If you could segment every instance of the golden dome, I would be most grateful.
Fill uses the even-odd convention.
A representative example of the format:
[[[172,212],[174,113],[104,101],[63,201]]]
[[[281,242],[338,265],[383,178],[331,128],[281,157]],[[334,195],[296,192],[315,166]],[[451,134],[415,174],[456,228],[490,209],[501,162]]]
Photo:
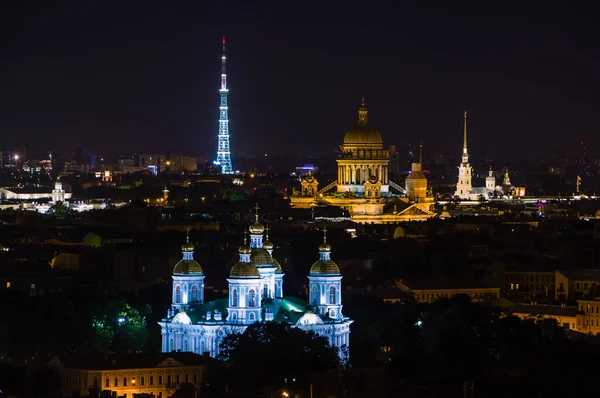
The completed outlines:
[[[282,268],[279,262],[274,258],[273,259],[273,264],[276,268],[276,272],[282,272]]]
[[[193,244],[192,244],[188,241],[182,245],[181,250],[184,252],[193,252],[195,248]]]
[[[359,109],[358,114],[359,114],[358,123],[347,132],[344,138],[344,145],[371,145],[375,144],[380,146],[383,142],[380,134],[378,130],[368,124],[368,118],[367,116],[368,112],[364,104],[364,100],[363,98],[362,105]]]
[[[241,254],[250,254],[251,252],[251,248],[245,243],[239,247],[238,252]]]
[[[373,144],[382,145],[383,143],[382,138],[378,130],[373,127],[366,125],[357,124],[347,132],[344,138],[344,144],[346,145],[351,144],[349,145]]]
[[[203,274],[203,270],[199,263],[194,260],[180,260],[175,266],[173,270],[173,275],[177,275]]]
[[[264,266],[269,266],[273,263],[273,259],[269,252],[263,248],[252,248],[251,251],[250,261],[254,263],[257,267]]]
[[[230,272],[230,277],[254,278],[260,278],[260,274],[257,268],[254,263],[250,262],[239,262],[233,266]]]
[[[268,240],[266,240],[263,244],[263,248],[267,250],[273,250],[274,246],[273,243]]]
[[[339,275],[340,273],[339,268],[335,262],[331,260],[317,260],[312,266],[310,270],[310,275]]]
[[[250,234],[254,235],[258,235],[263,233],[264,231],[264,226],[257,221],[259,220],[256,220],[249,228],[249,230]]]
[[[331,250],[331,245],[330,245],[325,241],[321,243],[318,249],[321,252],[330,252]]]

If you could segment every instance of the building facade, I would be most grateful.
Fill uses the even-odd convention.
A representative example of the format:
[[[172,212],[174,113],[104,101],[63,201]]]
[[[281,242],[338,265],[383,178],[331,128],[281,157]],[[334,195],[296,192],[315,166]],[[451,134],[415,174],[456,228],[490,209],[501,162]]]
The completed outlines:
[[[325,240],[319,247],[320,259],[311,266],[309,275],[310,295],[308,302],[296,297],[284,296],[283,281],[284,274],[280,264],[273,256],[274,245],[268,240],[268,231],[264,241],[265,228],[259,223],[257,209],[256,221],[249,227],[250,241],[248,246],[246,239],[239,249],[239,261],[231,268],[228,280],[228,297],[208,302],[203,300],[204,276],[202,268],[193,258],[194,247],[188,242],[182,246],[183,259],[175,265],[173,272],[173,285],[172,304],[166,317],[159,323],[161,327],[163,352],[183,351],[209,355],[216,358],[219,354],[219,346],[224,337],[232,333],[242,333],[251,323],[269,321],[286,323],[305,330],[310,330],[328,338],[331,345],[340,349],[340,355],[344,355],[341,349],[349,346],[350,326],[353,321],[342,314],[341,282],[342,276],[338,267],[330,258],[331,247]]]
[[[116,393],[116,396],[128,398],[138,394],[146,394],[153,395],[158,398],[166,398],[173,395],[182,383],[192,383],[197,389],[201,385],[206,365],[210,358],[190,353],[177,352],[168,354],[132,354],[110,355],[74,355],[58,356],[51,359],[48,365],[56,370],[60,376],[62,384],[62,396],[88,396],[91,389]]]

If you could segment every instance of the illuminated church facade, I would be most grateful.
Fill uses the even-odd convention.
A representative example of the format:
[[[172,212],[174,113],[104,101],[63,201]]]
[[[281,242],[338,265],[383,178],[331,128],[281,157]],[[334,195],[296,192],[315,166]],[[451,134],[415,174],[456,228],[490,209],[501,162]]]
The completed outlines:
[[[250,244],[245,243],[239,247],[239,261],[231,268],[228,280],[228,297],[208,302],[204,301],[204,275],[202,267],[193,259],[194,247],[188,240],[182,247],[183,257],[173,268],[172,303],[167,315],[159,324],[161,328],[163,352],[181,351],[218,356],[220,342],[230,333],[242,333],[251,323],[269,321],[282,322],[326,337],[332,346],[337,347],[342,357],[349,344],[350,326],[353,321],[342,314],[342,276],[336,263],[331,260],[331,247],[326,241],[326,235],[318,249],[320,258],[312,266],[309,273],[309,303],[297,297],[285,297],[283,287],[284,274],[280,265],[273,255],[273,245],[268,239],[268,229],[265,242],[262,237],[266,229],[259,223],[257,213],[256,220],[249,228]]]
[[[489,170],[488,175],[485,179],[485,187],[472,187],[473,169],[469,162],[469,158],[467,146],[467,113],[465,110],[463,122],[463,148],[461,162],[458,167],[458,179],[454,196],[462,200],[477,201],[482,199],[487,200],[494,198],[510,198],[514,196],[525,196],[525,188],[521,187],[514,187],[511,183],[507,167],[503,176],[502,185],[496,185],[496,180],[491,169]]]
[[[383,224],[407,221],[421,221],[436,216],[432,211],[434,200],[427,188],[427,180],[422,170],[422,161],[412,164],[412,169],[403,187],[390,180],[389,173],[390,152],[384,148],[381,133],[368,121],[368,112],[363,100],[358,110],[358,122],[347,131],[340,147],[341,152],[337,159],[337,179],[320,189],[317,179],[312,174],[301,180],[301,189],[291,197],[291,206],[297,208],[309,208],[322,205],[339,207],[349,211],[352,221],[367,224]]]

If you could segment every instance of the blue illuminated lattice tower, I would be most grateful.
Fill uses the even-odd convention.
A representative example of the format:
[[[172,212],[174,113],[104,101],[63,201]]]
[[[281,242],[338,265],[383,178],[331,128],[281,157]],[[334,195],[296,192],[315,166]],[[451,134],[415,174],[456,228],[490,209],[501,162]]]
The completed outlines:
[[[226,70],[225,37],[223,37],[222,42],[223,49],[222,56],[221,86],[219,91],[220,95],[219,118],[218,144],[217,153],[217,164],[220,165],[222,174],[232,174],[233,172],[230,153],[229,134],[228,105],[228,94],[226,74]]]

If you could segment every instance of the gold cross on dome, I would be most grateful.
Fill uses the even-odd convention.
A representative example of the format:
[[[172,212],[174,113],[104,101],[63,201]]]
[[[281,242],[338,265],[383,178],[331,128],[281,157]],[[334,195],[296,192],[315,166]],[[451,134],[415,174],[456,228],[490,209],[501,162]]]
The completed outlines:
[[[327,229],[326,225],[325,227],[324,225],[323,231],[324,237],[324,241],[326,241]]]
[[[258,204],[259,203],[256,203],[255,208],[255,213],[256,221],[258,221],[259,214],[259,210],[260,208]]]

